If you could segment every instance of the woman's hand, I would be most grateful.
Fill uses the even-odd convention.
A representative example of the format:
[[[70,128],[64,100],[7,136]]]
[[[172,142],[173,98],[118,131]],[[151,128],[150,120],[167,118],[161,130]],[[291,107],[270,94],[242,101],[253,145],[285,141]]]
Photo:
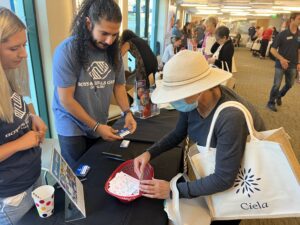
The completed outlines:
[[[43,138],[43,136],[40,132],[34,131],[29,131],[18,139],[17,138],[19,148],[18,148],[20,151],[25,150],[31,149],[31,148],[39,146]]]
[[[143,174],[145,167],[150,160],[151,156],[149,152],[147,151],[145,152],[134,159],[134,171],[140,179],[143,177]]]
[[[133,117],[132,113],[127,113],[125,117],[125,123],[124,127],[129,129],[130,132],[133,133],[135,132],[137,125],[137,124]]]
[[[215,58],[211,57],[212,58],[208,58],[207,60],[209,64],[214,64],[215,62]]]
[[[38,116],[33,114],[31,114],[32,122],[32,130],[40,133],[40,142],[44,142],[42,141],[44,140],[47,129],[47,127],[43,120]]]
[[[112,127],[107,125],[101,124],[97,127],[96,133],[97,132],[104,140],[109,141],[121,140],[123,138],[117,135],[118,130],[113,129]]]
[[[153,198],[161,199],[165,199],[169,198],[171,189],[170,188],[170,184],[169,182],[164,180],[153,179],[151,180],[144,180],[140,181],[140,189],[143,193],[142,195],[146,197]]]

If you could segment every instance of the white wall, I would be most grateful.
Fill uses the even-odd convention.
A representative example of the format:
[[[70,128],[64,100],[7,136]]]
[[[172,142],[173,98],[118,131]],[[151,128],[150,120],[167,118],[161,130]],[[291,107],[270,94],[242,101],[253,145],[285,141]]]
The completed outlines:
[[[11,9],[10,0],[1,0],[0,5],[1,6],[5,7],[9,9]]]
[[[50,123],[50,127],[52,132],[52,136],[56,138],[57,136],[55,127],[54,122],[54,117],[52,111],[52,102],[54,90],[52,78],[52,61],[53,53],[57,45],[67,37],[69,36],[69,32],[71,24],[73,18],[74,6],[74,1],[48,0],[35,0],[36,13],[38,30],[39,34],[40,48],[41,53],[43,70],[44,76],[48,110]]]

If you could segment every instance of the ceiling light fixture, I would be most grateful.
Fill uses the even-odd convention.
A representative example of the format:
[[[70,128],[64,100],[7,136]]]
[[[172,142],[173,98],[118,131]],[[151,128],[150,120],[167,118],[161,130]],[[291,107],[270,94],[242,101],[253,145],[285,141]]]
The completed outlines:
[[[209,5],[201,4],[191,4],[185,3],[180,5],[183,7],[206,7]]]
[[[223,6],[223,9],[251,9],[251,7],[249,6]]]

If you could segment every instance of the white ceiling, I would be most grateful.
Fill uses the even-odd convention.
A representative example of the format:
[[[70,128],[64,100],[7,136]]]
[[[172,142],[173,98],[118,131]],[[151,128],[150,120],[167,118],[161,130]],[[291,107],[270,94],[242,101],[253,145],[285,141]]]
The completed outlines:
[[[224,17],[237,17],[246,18],[269,17],[281,14],[289,14],[295,11],[300,11],[300,0],[293,0],[295,1],[287,0],[282,0],[278,1],[274,0],[221,0],[178,0],[177,4],[181,5],[188,12],[192,14],[207,15],[216,15]]]

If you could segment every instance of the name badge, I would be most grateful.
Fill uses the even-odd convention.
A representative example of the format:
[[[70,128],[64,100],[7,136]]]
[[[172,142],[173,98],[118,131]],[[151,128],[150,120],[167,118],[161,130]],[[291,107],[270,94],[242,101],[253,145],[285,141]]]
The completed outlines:
[[[287,40],[289,40],[293,39],[293,36],[289,36],[288,38],[287,36]]]

